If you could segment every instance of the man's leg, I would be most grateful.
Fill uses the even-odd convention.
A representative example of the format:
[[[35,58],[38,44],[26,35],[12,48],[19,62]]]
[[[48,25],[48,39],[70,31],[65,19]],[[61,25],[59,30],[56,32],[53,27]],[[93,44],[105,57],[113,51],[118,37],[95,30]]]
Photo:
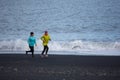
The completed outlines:
[[[48,53],[47,55],[49,48],[50,47],[46,46],[46,52],[45,57],[48,57]]]
[[[41,54],[43,55],[46,49],[46,46],[44,46],[44,48]]]
[[[46,46],[46,55],[47,55],[49,48],[50,47]]]
[[[28,52],[32,52],[31,47],[32,46],[29,46],[30,50],[25,52],[27,53],[25,54],[28,54]]]
[[[31,47],[32,57],[34,57],[34,46]]]

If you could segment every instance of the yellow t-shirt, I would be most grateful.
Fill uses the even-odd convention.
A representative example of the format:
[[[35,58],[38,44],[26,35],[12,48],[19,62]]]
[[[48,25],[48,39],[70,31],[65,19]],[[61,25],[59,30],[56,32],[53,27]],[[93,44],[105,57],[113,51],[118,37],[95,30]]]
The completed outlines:
[[[43,35],[41,38],[42,42],[43,40],[43,44],[45,47],[48,43],[50,39],[51,40],[49,35]]]

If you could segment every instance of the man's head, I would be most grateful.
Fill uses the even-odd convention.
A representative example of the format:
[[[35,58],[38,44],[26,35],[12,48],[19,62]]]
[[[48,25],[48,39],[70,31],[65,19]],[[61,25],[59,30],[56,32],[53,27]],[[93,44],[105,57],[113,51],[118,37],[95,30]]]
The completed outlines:
[[[34,36],[34,32],[30,32],[30,36]]]
[[[45,35],[48,35],[48,31],[45,31]]]

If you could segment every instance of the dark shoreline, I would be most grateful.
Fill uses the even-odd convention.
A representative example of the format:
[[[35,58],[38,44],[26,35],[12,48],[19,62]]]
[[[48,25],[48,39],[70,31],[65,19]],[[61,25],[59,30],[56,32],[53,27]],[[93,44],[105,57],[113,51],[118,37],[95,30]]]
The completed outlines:
[[[41,58],[37,53],[33,59],[29,53],[29,55],[21,54],[0,54],[0,80],[120,80],[120,56],[85,56],[67,55],[49,55],[49,57],[47,58]]]

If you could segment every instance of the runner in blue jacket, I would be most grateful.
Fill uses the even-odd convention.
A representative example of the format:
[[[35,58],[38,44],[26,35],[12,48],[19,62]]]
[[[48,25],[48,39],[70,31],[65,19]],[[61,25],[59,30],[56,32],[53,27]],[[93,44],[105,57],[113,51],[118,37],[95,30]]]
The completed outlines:
[[[34,33],[32,32],[31,31],[30,36],[28,39],[28,43],[30,50],[31,51],[26,51],[26,54],[28,54],[28,52],[32,52],[32,57],[34,57],[34,45],[38,46],[37,45],[36,42],[36,38],[34,37]]]

